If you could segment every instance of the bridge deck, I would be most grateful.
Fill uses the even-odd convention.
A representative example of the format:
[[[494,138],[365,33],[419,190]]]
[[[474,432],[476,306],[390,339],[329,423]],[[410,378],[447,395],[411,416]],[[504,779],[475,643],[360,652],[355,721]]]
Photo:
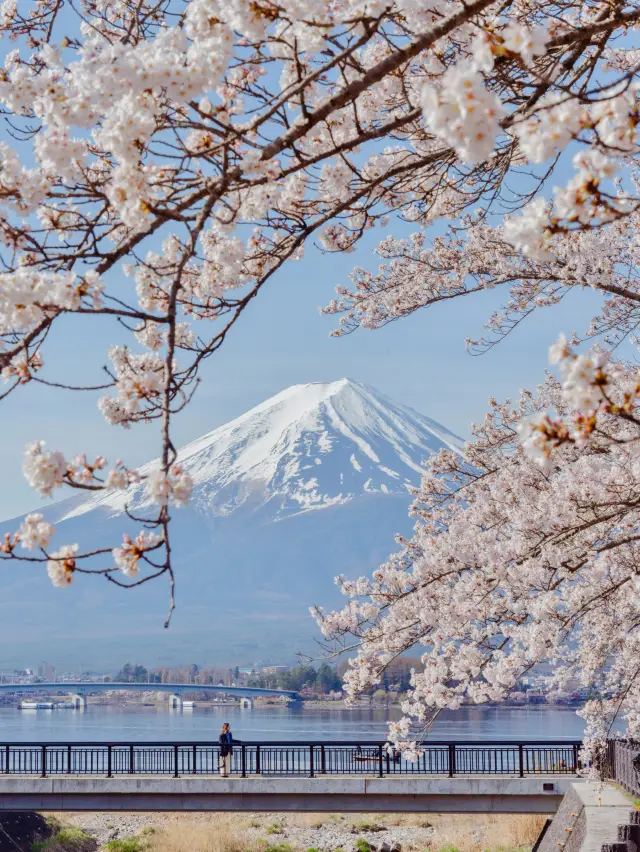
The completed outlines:
[[[15,693],[29,692],[58,694],[59,693],[85,694],[121,691],[165,692],[173,694],[196,693],[202,692],[223,693],[249,698],[262,697],[279,697],[295,700],[299,698],[298,693],[293,690],[278,690],[255,687],[243,687],[208,684],[175,683],[113,682],[98,683],[94,682],[63,682],[59,683],[0,683],[0,692]]]
[[[501,777],[458,778],[440,777],[425,778],[418,775],[390,778],[340,776],[307,778],[262,777],[234,778],[187,776],[178,778],[141,775],[112,778],[66,775],[47,778],[16,776],[0,776],[0,809],[51,811],[254,811],[365,812],[554,813],[575,776]]]
[[[18,810],[211,811],[284,811],[288,810],[369,812],[488,812],[553,813],[578,770],[579,743],[562,741],[527,742],[426,742],[418,761],[412,762],[380,742],[241,742],[233,745],[229,778],[220,777],[221,757],[220,743],[0,743],[0,808]]]

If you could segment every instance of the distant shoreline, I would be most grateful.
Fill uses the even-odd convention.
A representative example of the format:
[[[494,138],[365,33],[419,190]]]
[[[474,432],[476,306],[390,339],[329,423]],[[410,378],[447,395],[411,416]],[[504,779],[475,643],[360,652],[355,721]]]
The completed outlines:
[[[466,704],[462,706],[460,710],[479,709],[487,709],[532,710],[547,709],[575,711],[584,705],[585,701],[568,704],[544,703],[540,702],[519,704],[499,703]],[[303,707],[331,710],[343,710],[356,709],[360,710],[377,709],[400,709],[400,702],[376,703],[368,704],[364,703],[358,704],[351,708],[347,706],[343,700],[337,701],[325,701],[313,699],[304,700]],[[272,704],[260,704],[259,706],[275,706]],[[204,702],[201,706],[206,706]]]

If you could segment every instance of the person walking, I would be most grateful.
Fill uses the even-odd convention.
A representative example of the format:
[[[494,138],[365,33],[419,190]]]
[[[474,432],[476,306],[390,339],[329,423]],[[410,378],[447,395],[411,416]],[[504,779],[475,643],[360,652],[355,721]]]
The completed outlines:
[[[234,739],[231,732],[229,722],[223,723],[221,734],[219,738],[220,746],[220,760],[219,764],[221,777],[229,777],[231,766]]]

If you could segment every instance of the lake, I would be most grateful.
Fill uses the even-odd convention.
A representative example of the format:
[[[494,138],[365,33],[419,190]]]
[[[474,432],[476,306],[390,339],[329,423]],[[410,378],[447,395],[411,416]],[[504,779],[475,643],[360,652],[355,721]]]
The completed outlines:
[[[291,707],[268,706],[245,710],[235,706],[211,707],[201,706],[193,709],[173,710],[161,705],[155,707],[89,705],[87,710],[20,710],[10,707],[0,707],[0,742],[41,742],[208,741],[217,740],[222,722],[229,721],[235,738],[254,741],[292,740],[296,741],[361,740],[384,740],[387,732],[386,721],[400,717],[398,709]],[[493,707],[472,707],[442,714],[436,722],[431,738],[441,740],[495,740],[580,739],[585,725],[572,708],[542,706],[525,708]]]

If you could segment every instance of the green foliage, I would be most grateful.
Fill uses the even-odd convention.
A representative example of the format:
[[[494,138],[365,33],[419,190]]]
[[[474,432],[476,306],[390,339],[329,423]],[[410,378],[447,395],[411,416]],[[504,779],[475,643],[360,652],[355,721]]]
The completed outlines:
[[[266,829],[266,833],[270,835],[283,834],[284,832],[283,828],[277,823],[271,823]]]
[[[287,843],[281,843],[283,844],[269,845],[265,847],[264,852],[293,852],[291,845]]]
[[[95,839],[79,828],[74,826],[62,828],[46,840],[34,843],[31,846],[32,852],[72,852],[88,852],[97,846]]]
[[[455,846],[450,844],[442,847],[437,851],[439,852],[459,852],[459,850]]]
[[[160,676],[156,673],[150,674],[146,668],[139,664],[132,665],[130,662],[126,662],[120,671],[115,676],[115,682],[159,682]]]
[[[359,838],[355,845],[355,849],[359,852],[371,852],[372,848],[370,844],[363,838]]]
[[[298,690],[305,688],[314,688],[323,693],[342,689],[342,682],[335,668],[324,662],[318,669],[312,666],[300,665],[286,672],[271,675],[259,674],[249,678],[248,685],[253,687]]]
[[[82,847],[87,841],[91,842],[92,839],[85,831],[78,827],[71,826],[63,828],[54,836],[56,841],[57,842],[68,846],[71,848]]]
[[[145,848],[145,843],[140,837],[134,836],[112,840],[106,843],[104,848],[110,852],[142,852]]]
[[[359,832],[378,832],[386,830],[384,826],[379,825],[379,824],[363,820],[354,824],[354,829]]]

